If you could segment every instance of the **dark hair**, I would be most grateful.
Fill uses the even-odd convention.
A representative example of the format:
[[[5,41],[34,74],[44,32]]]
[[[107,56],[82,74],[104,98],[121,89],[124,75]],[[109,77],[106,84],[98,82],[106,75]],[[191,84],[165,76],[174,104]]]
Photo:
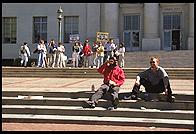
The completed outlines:
[[[28,44],[26,43],[28,42],[24,42],[24,45]]]
[[[111,59],[115,61],[117,61],[117,58],[115,57],[110,57],[109,60],[111,60]]]

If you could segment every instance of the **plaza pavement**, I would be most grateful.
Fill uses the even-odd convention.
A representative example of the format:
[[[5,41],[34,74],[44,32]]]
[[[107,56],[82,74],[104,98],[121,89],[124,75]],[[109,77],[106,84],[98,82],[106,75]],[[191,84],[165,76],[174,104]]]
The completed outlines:
[[[103,79],[101,78],[38,78],[26,77],[28,78],[20,77],[2,77],[2,90],[5,91],[34,91],[53,92],[74,92],[87,91],[91,91],[92,84],[93,85],[95,86],[95,91],[102,83]],[[173,94],[183,94],[194,95],[194,79],[192,80],[184,80],[170,79],[170,84],[173,91]],[[131,91],[135,81],[135,79],[126,79],[124,85],[121,86],[120,92],[127,92]],[[145,89],[142,86],[141,89]]]

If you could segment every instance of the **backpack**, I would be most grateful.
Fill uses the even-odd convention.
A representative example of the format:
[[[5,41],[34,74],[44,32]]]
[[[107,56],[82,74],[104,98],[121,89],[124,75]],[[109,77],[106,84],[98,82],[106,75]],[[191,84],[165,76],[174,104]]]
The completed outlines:
[[[26,51],[25,46],[21,46],[21,50],[20,50],[22,54],[26,53]]]

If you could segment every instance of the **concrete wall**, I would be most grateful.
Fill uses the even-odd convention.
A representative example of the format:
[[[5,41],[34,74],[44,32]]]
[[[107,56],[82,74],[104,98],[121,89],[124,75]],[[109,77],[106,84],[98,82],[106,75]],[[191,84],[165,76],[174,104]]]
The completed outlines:
[[[141,15],[140,50],[160,50],[162,43],[161,27],[162,23],[161,16],[163,12],[159,10],[164,7],[164,11],[172,12],[176,10],[182,12],[182,31],[183,37],[182,42],[185,49],[194,49],[194,3],[150,3],[130,4],[108,3],[43,3],[2,3],[2,17],[17,17],[17,44],[2,44],[2,59],[12,59],[18,57],[18,51],[20,44],[24,42],[24,41],[28,43],[31,51],[34,50],[36,45],[32,43],[33,16],[47,16],[47,42],[52,38],[57,41],[58,34],[57,11],[60,5],[64,11],[63,16],[79,16],[79,32],[81,41],[82,43],[88,37],[92,42],[95,38],[96,32],[101,31],[110,33],[110,37],[114,38],[116,40],[123,41],[123,15],[128,14],[137,13]],[[72,44],[68,43],[65,43],[66,50],[66,54],[71,58],[71,48]],[[62,25],[62,30],[64,30],[64,25]],[[31,56],[35,57],[38,55],[33,55]]]

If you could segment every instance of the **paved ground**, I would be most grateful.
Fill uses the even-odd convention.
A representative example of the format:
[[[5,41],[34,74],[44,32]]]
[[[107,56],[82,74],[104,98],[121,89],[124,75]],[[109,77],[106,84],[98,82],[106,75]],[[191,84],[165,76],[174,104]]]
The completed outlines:
[[[47,92],[53,91],[66,92],[91,91],[91,87],[93,83],[94,84],[96,89],[97,88],[98,88],[102,82],[102,79],[82,78],[30,78],[2,77],[2,90],[9,91],[44,91],[49,91]],[[46,124],[34,123],[2,123],[2,130],[5,131],[193,131],[189,129],[164,128],[162,128],[146,127],[123,126],[99,125],[92,125],[70,124],[50,124],[44,123]],[[170,80],[172,89],[173,89],[173,93],[184,94],[194,94],[194,80],[172,80],[174,79]],[[134,83],[134,79],[126,79],[125,84],[121,87],[121,91],[119,92],[128,92],[132,88]]]
[[[46,124],[40,123],[3,123],[2,126],[2,130],[5,131],[194,131],[190,129],[166,128],[158,128],[151,126],[153,127],[144,127],[126,126],[121,126],[103,125],[91,125],[73,124],[50,124],[44,123]]]
[[[51,92],[49,91],[60,92],[70,92],[87,91],[91,91],[91,87],[93,83],[96,89],[97,88],[102,84],[103,79],[99,78],[29,78],[9,77],[3,77],[2,80],[2,90],[9,91],[9,90],[22,91],[46,91]],[[170,82],[172,84],[170,84],[174,94],[194,94],[194,80],[181,80],[171,79]],[[135,80],[133,79],[126,79],[124,84],[121,88],[120,92],[128,92],[133,87]],[[145,89],[142,86],[141,89]]]

